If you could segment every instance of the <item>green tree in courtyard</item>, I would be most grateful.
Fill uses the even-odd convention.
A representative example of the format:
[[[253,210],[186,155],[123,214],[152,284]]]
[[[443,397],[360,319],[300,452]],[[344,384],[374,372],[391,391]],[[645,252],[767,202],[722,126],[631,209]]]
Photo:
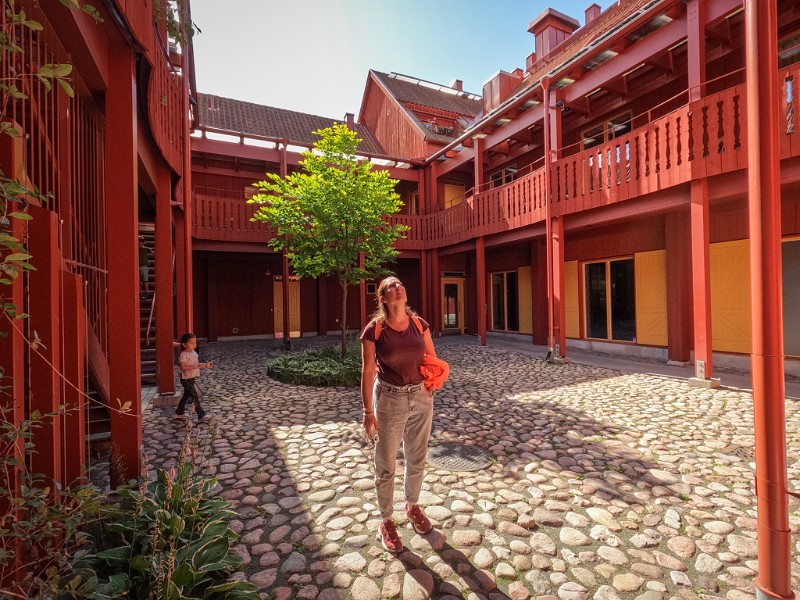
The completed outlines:
[[[320,137],[313,149],[303,153],[302,170],[283,178],[275,174],[267,174],[267,180],[255,183],[259,192],[249,202],[261,204],[253,218],[268,222],[277,232],[268,245],[286,253],[294,272],[301,277],[337,276],[342,289],[341,330],[342,358],[346,353],[346,312],[348,287],[385,272],[385,265],[399,254],[393,245],[408,227],[389,223],[386,217],[397,212],[402,204],[395,190],[396,180],[390,178],[386,171],[373,171],[370,161],[360,160],[356,155],[360,138],[344,124],[336,124],[328,128],[314,131]],[[363,252],[364,262],[359,264]]]

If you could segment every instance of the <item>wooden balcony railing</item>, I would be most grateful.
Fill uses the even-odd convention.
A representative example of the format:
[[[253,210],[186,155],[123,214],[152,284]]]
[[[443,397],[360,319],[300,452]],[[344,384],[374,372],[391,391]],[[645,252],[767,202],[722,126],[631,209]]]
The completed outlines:
[[[151,25],[151,35],[155,36],[152,55],[154,59],[148,87],[148,107],[150,124],[155,141],[168,164],[179,175],[183,173],[184,135],[184,125],[190,115],[184,113],[182,77],[171,64],[165,44],[161,42],[155,26]]]
[[[390,220],[410,227],[405,239],[398,242],[397,247],[402,250],[424,249],[448,246],[474,238],[537,224],[545,219],[545,199],[550,196],[552,215],[565,215],[628,200],[686,183],[695,178],[715,176],[743,169],[747,166],[746,101],[745,84],[739,84],[684,105],[612,141],[555,161],[550,166],[550,194],[546,193],[543,166],[503,186],[479,191],[456,205],[433,214],[417,216],[395,215]],[[800,63],[780,70],[782,114],[785,118],[781,147],[781,158],[800,156],[800,134],[798,88],[800,81]],[[208,210],[225,211],[233,219],[233,207],[227,208],[230,201],[246,207],[243,201],[207,199],[209,204],[195,207],[196,214]],[[245,240],[233,234],[238,228],[244,233],[248,230],[243,222],[237,226],[231,221],[228,229],[234,237],[229,239]],[[196,228],[198,237],[213,239]],[[250,213],[242,212],[242,219],[249,219]]]
[[[273,232],[263,221],[250,221],[258,206],[247,203],[245,199],[239,197],[234,198],[216,194],[202,194],[194,193],[193,198],[194,205],[192,210],[193,226],[193,236],[198,239],[232,242],[266,242],[273,237]]]

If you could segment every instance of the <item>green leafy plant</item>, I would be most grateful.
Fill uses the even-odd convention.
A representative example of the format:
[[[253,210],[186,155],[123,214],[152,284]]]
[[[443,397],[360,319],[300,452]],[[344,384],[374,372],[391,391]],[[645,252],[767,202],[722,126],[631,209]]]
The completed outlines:
[[[62,411],[43,415],[34,410],[30,418],[15,426],[7,417],[8,407],[0,405],[0,581],[5,582],[4,597],[19,598],[55,598],[59,592],[85,590],[86,579],[73,568],[74,558],[83,556],[91,546],[87,528],[98,519],[101,503],[101,496],[98,490],[88,485],[77,485],[65,490],[40,475],[29,473],[21,457],[22,452],[33,452],[32,432],[37,428],[49,425],[50,420],[63,418]]]
[[[176,599],[241,600],[255,600],[259,598],[256,588],[248,582],[229,580],[228,576],[240,566],[241,558],[231,547],[237,536],[228,526],[227,520],[234,516],[227,501],[212,493],[217,483],[215,479],[201,474],[189,458],[197,454],[192,445],[191,430],[188,430],[178,466],[170,470],[158,469],[155,480],[120,488],[120,503],[103,510],[102,519],[107,536],[105,548],[83,563],[95,571],[99,578],[96,592],[89,598],[123,597]]]
[[[393,243],[409,228],[399,224],[390,225],[386,217],[399,211],[401,203],[395,188],[397,181],[390,178],[386,171],[372,171],[372,162],[358,158],[359,135],[343,124],[335,124],[328,128],[318,130],[313,133],[320,137],[313,149],[303,153],[302,170],[283,178],[275,174],[267,174],[267,180],[253,184],[260,191],[247,202],[261,204],[252,219],[268,222],[278,234],[268,244],[285,253],[296,275],[302,277],[317,277],[328,274],[337,276],[342,290],[341,317],[341,357],[346,355],[346,312],[348,287],[385,272],[385,265],[398,255]]]
[[[361,367],[360,344],[354,343],[347,347],[344,358],[335,347],[315,348],[288,354],[272,359],[268,366],[268,374],[273,378],[282,382],[297,385],[322,386],[344,386],[351,387],[359,385],[361,374]]]

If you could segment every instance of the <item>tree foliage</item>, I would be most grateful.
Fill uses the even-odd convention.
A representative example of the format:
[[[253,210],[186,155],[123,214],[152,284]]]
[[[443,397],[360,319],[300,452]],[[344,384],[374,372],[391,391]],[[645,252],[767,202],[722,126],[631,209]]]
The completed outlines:
[[[390,223],[386,218],[400,210],[401,202],[395,190],[396,181],[384,170],[373,170],[373,164],[356,156],[360,137],[344,124],[335,124],[328,128],[315,131],[319,138],[312,149],[303,154],[302,169],[283,178],[276,174],[267,174],[266,180],[254,184],[259,191],[249,202],[261,204],[253,219],[268,222],[278,234],[268,244],[277,250],[285,251],[294,273],[302,277],[336,276],[342,288],[343,295],[341,324],[342,332],[342,357],[346,347],[346,306],[347,288],[385,272],[387,264],[398,255],[394,245],[408,227]]]

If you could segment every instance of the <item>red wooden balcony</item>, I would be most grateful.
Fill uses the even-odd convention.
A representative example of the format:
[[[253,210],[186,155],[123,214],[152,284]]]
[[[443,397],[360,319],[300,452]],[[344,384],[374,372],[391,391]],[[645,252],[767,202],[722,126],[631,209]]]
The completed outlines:
[[[265,243],[275,235],[267,224],[261,221],[255,221],[250,220],[257,209],[258,205],[248,204],[241,196],[231,197],[229,191],[225,190],[216,191],[204,188],[202,193],[193,192],[193,206],[192,210],[193,224],[193,236],[197,239],[231,242],[261,242]]]
[[[127,23],[132,33],[144,50],[145,55],[152,66],[147,91],[148,118],[155,142],[164,158],[172,169],[180,175],[183,171],[183,130],[188,114],[184,114],[182,75],[169,58],[166,27],[158,22],[153,0],[120,0],[117,4],[118,9]]]
[[[692,179],[729,173],[746,168],[747,157],[745,84],[740,84],[681,106],[612,141],[555,161],[550,166],[550,191],[552,215],[565,215],[624,201],[687,183]],[[457,205],[433,214],[416,216],[396,215],[390,221],[410,226],[405,238],[397,243],[399,250],[414,250],[448,246],[477,237],[520,228],[542,222],[545,217],[545,186],[544,167],[540,167],[508,184],[474,193]],[[248,222],[253,210],[240,199],[196,195],[195,214],[195,234],[198,238],[237,241],[267,241],[268,233],[265,226]],[[782,137],[781,158],[800,156],[800,134],[797,130],[798,99],[797,86],[800,76],[800,63],[780,70],[782,112],[785,116],[785,129]]]

